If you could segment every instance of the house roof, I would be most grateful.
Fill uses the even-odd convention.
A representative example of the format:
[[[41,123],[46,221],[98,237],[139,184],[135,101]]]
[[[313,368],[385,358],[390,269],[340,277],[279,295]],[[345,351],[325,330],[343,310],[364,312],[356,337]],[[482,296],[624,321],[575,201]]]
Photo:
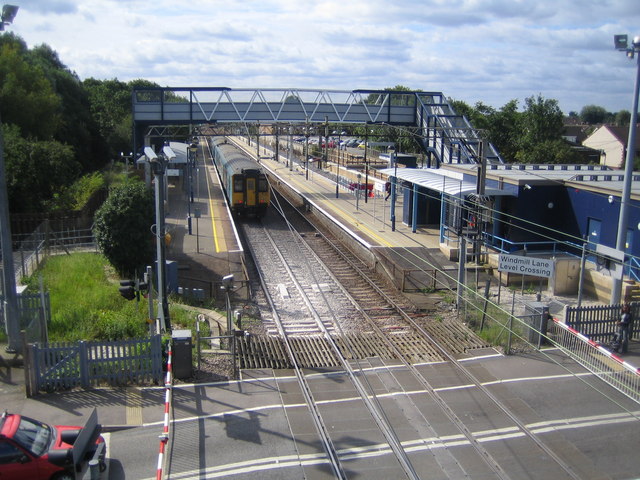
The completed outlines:
[[[628,126],[623,127],[611,125],[604,125],[599,128],[603,128],[607,130],[626,148],[628,140],[629,130]],[[640,133],[640,125],[636,125],[636,139]],[[639,147],[637,141],[636,143],[636,149],[640,148]]]
[[[588,137],[588,131],[593,127],[590,125],[577,124],[575,125],[571,124],[569,125],[563,125],[563,131],[562,136],[573,143],[581,144],[583,140]]]

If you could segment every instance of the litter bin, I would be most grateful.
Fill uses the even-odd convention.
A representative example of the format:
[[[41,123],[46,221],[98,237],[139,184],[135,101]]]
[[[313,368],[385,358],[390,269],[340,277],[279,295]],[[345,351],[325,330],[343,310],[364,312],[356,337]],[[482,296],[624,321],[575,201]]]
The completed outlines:
[[[530,328],[528,328],[527,337],[529,342],[540,347],[544,341],[543,336],[546,336],[547,332],[547,326],[549,314],[549,306],[540,302],[530,302],[525,305],[525,321]]]
[[[174,330],[172,333],[172,366],[173,376],[178,379],[189,379],[192,375],[192,345],[191,330]]]

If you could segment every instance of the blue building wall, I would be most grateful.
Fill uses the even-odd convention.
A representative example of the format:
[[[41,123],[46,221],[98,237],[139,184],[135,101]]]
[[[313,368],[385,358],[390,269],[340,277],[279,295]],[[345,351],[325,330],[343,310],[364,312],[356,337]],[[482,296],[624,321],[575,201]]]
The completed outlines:
[[[615,247],[617,240],[620,209],[620,197],[613,197],[610,203],[608,196],[600,193],[573,188],[566,188],[569,201],[569,206],[579,220],[580,234],[583,238],[587,237],[591,243],[599,243],[611,247]],[[629,210],[627,236],[630,241],[625,249],[626,253],[636,256],[640,255],[640,234],[637,228],[640,221],[640,205],[632,200]],[[598,238],[593,235],[593,231],[589,231],[590,219],[600,223],[600,228]]]

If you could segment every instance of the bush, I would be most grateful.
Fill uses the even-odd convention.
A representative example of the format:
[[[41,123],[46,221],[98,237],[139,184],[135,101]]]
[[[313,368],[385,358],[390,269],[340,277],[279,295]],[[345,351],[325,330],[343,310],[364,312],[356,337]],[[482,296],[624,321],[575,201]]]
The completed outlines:
[[[150,264],[153,260],[155,238],[151,232],[151,227],[154,221],[154,199],[152,194],[142,182],[135,180],[131,180],[113,188],[108,198],[96,213],[94,221],[94,234],[100,250],[122,276],[130,276]]]

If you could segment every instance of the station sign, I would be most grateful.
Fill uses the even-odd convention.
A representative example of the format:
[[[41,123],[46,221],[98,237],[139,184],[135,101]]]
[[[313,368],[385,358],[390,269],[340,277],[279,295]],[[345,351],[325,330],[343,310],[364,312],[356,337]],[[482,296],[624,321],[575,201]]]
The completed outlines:
[[[498,271],[539,277],[552,278],[554,271],[554,260],[533,257],[504,254],[499,254],[499,262]]]

